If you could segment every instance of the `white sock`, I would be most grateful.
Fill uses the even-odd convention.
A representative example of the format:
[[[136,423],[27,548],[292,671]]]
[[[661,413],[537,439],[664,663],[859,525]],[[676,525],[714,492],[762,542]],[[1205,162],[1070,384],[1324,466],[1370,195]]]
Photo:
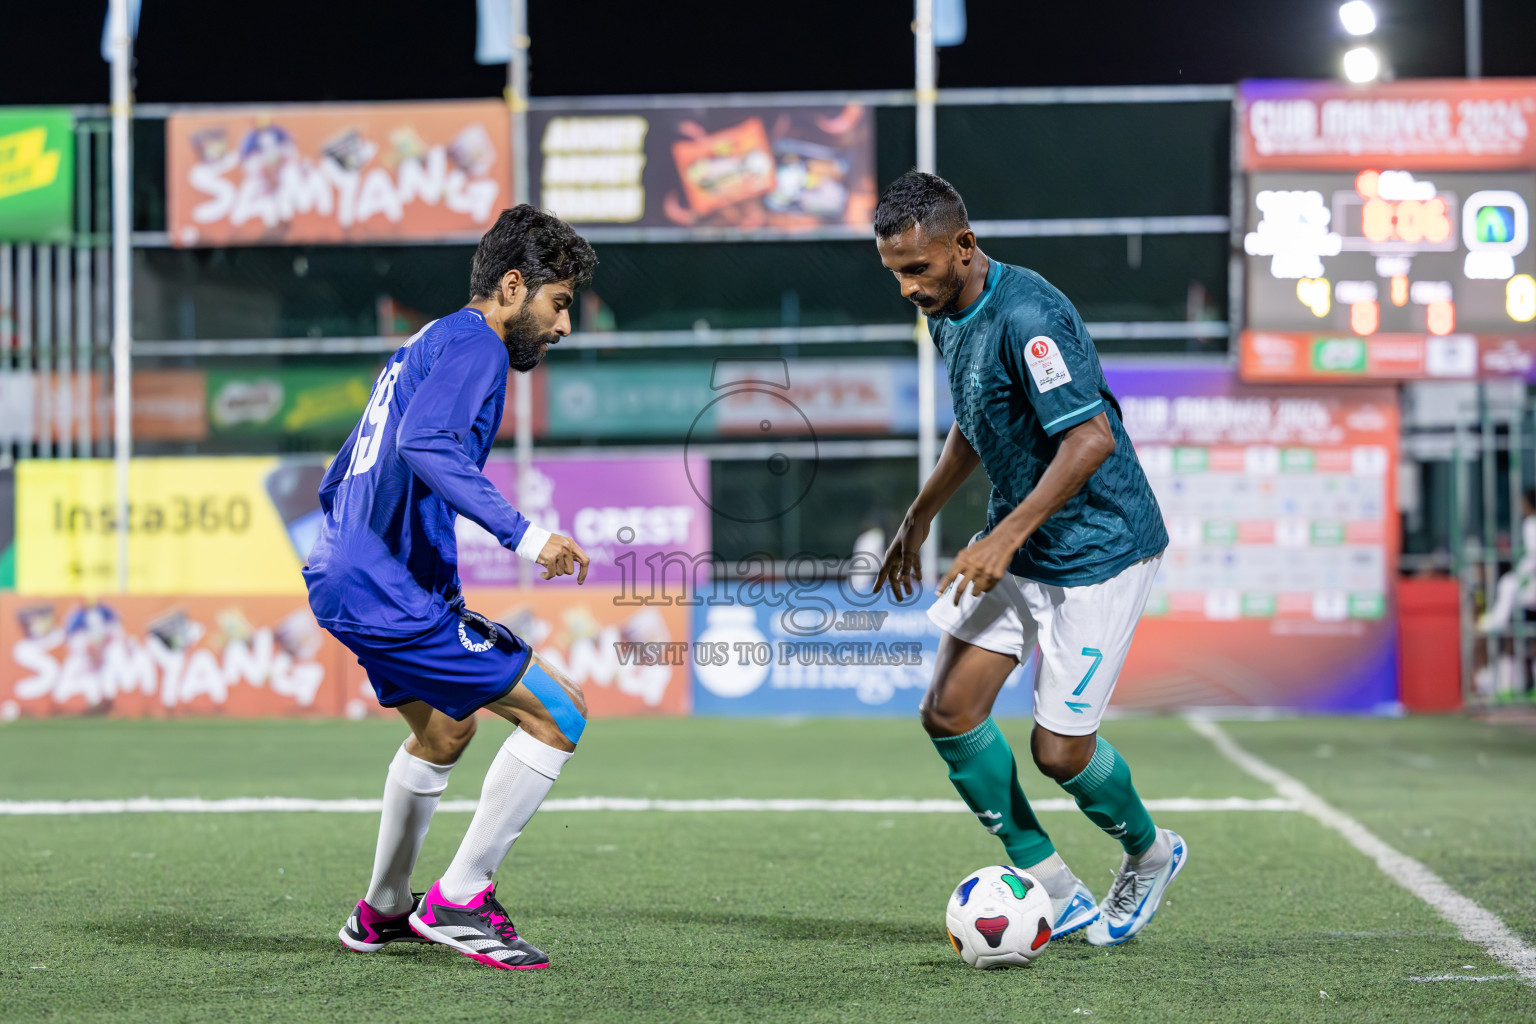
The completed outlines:
[[[1057,901],[1069,899],[1076,890],[1077,878],[1057,852],[1053,853],[1050,857],[1024,870],[1039,880],[1051,899]]]
[[[443,896],[454,904],[465,904],[486,888],[523,829],[543,801],[571,753],[548,746],[519,729],[502,745],[489,769],[474,817],[455,857],[439,883]]]
[[[389,767],[383,797],[383,807],[372,877],[365,899],[378,913],[389,915],[404,913],[411,909],[412,899],[409,879],[431,820],[447,784],[452,765],[436,765],[411,755],[402,743]]]
[[[1156,832],[1156,837],[1153,844],[1141,854],[1135,857],[1126,857],[1128,864],[1140,874],[1149,875],[1161,870],[1171,856],[1172,851],[1171,842],[1166,831],[1160,828]]]

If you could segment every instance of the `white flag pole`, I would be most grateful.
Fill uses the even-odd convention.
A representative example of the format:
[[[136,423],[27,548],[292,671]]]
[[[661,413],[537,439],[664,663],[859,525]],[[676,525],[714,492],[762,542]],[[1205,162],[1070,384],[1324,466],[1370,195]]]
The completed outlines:
[[[933,0],[916,0],[916,15],[914,20],[916,76],[916,166],[921,172],[936,173],[935,106],[936,102],[936,59],[933,30]],[[919,312],[915,330],[918,370],[918,488],[922,488],[935,467],[937,458],[935,382],[936,368],[934,349],[924,315]],[[939,516],[935,515],[930,532],[921,549],[922,576],[930,587],[938,585]]]
[[[129,585],[129,475],[132,444],[131,425],[131,285],[132,279],[130,163],[131,157],[131,45],[128,0],[109,0],[109,39],[111,59],[111,167],[114,445],[117,552],[117,590],[125,594]]]
[[[511,160],[514,202],[519,204],[531,201],[527,133],[528,65],[527,0],[510,0],[511,56],[509,63],[507,96],[511,118]],[[532,381],[529,373],[513,373],[514,417],[518,507],[525,515],[530,507],[532,491]],[[519,558],[519,586],[531,586],[533,563]]]

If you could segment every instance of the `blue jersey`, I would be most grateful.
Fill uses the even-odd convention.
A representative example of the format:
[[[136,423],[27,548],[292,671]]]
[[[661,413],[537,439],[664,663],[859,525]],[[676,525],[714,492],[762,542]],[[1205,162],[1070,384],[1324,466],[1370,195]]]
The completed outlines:
[[[326,472],[319,494],[325,521],[304,570],[312,610],[322,627],[376,636],[411,637],[437,626],[447,614],[461,609],[455,534],[456,515],[466,516],[525,558],[535,558],[550,535],[519,514],[481,472],[502,419],[509,362],[505,344],[478,311],[466,308],[425,326],[391,357],[377,380],[364,415]]]

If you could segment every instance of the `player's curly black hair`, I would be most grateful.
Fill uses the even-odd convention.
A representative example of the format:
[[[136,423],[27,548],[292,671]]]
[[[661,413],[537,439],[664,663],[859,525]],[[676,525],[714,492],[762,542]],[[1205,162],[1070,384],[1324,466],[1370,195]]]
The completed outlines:
[[[889,185],[881,196],[875,212],[874,227],[877,238],[891,238],[919,225],[930,235],[952,235],[968,226],[968,214],[962,198],[949,182],[931,173],[911,169]]]
[[[502,211],[494,225],[484,234],[473,257],[470,281],[472,299],[491,298],[508,270],[519,270],[531,295],[544,285],[558,281],[571,281],[577,290],[590,284],[598,261],[592,246],[563,220],[525,203]]]

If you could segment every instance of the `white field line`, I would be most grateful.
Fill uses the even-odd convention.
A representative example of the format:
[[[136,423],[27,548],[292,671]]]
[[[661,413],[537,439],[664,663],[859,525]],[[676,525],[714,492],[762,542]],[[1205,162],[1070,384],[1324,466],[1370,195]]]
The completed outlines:
[[[1375,861],[1386,876],[1426,902],[1457,929],[1462,938],[1483,947],[1494,959],[1510,967],[1528,982],[1536,983],[1536,951],[1529,947],[1497,917],[1452,888],[1424,864],[1392,848],[1350,816],[1332,806],[1299,781],[1239,747],[1219,725],[1209,720],[1192,718],[1187,721],[1192,729],[1212,742],[1222,755],[1256,778],[1271,785],[1279,795],[1295,803],[1301,811],[1344,837],[1355,849]]]
[[[1452,982],[1497,982],[1518,980],[1518,975],[1480,976],[1458,975],[1438,975],[1434,976],[1411,976],[1408,980],[1421,983]]]
[[[967,807],[959,800],[925,799],[830,800],[826,799],[754,799],[742,798],[679,800],[601,797],[578,797],[546,800],[540,809],[547,812],[617,811],[706,812],[821,812],[891,814],[970,813]],[[50,816],[88,814],[304,812],[333,813],[380,813],[380,799],[314,799],[277,797],[217,798],[143,798],[112,800],[0,801],[0,816]],[[1217,799],[1174,798],[1146,800],[1149,810],[1171,812],[1298,811],[1295,801],[1283,798],[1253,799],[1230,797]],[[1077,811],[1071,799],[1051,799],[1032,802],[1036,811]],[[473,812],[476,800],[443,800],[439,812]]]

